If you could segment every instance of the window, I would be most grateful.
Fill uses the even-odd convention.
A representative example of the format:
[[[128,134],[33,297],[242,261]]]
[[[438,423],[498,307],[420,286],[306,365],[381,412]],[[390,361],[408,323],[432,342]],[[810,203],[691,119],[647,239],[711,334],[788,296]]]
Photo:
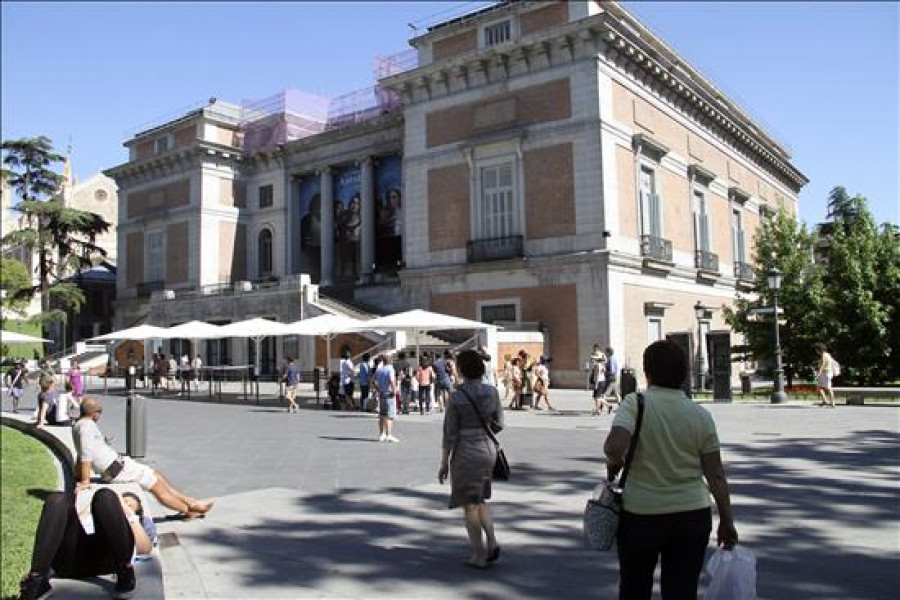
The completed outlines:
[[[164,136],[156,139],[155,142],[155,153],[158,154],[165,152],[169,149],[169,141],[168,134]]]
[[[272,234],[270,229],[263,229],[260,233],[258,239],[258,272],[260,277],[268,276],[272,274]]]
[[[260,186],[259,189],[259,208],[265,208],[273,206],[273,185],[269,184],[270,185]]]
[[[511,19],[487,26],[484,29],[484,45],[489,46],[499,44],[510,40],[512,36],[512,24]]]
[[[745,233],[742,226],[742,215],[739,209],[732,210],[732,232],[733,250],[734,262],[739,263],[745,263]]]
[[[655,178],[655,171],[651,168],[643,165],[640,170],[639,189],[641,208],[641,231],[642,235],[648,235],[657,238],[662,238],[661,201],[657,189]]]
[[[650,317],[647,321],[647,343],[649,344],[663,339],[662,318],[658,317]]]
[[[512,162],[481,168],[481,239],[505,238],[516,234],[515,227],[515,209],[514,168]]]
[[[701,191],[695,189],[693,197],[694,229],[694,234],[695,248],[697,251],[710,252],[710,239],[706,195]]]
[[[164,280],[165,257],[164,238],[164,232],[160,231],[148,233],[146,240],[145,269],[145,282],[158,282]]]
[[[518,312],[516,303],[506,303],[502,304],[481,305],[480,310],[480,321],[486,323],[491,324],[499,322],[518,322]]]

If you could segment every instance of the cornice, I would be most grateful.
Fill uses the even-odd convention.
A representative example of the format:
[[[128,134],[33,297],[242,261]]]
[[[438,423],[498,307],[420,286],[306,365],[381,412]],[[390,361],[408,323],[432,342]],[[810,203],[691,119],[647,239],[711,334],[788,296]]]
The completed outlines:
[[[631,24],[623,21],[631,16],[616,6],[613,14],[605,11],[555,29],[524,36],[516,44],[487,48],[430,64],[382,79],[379,84],[400,94],[405,105],[417,104],[450,93],[447,82],[454,81],[464,90],[474,89],[498,81],[531,74],[557,67],[564,62],[575,62],[587,56],[599,57],[651,89],[698,124],[721,133],[738,149],[742,149],[797,190],[808,182],[808,178],[790,163],[786,151],[714,87],[647,30],[646,38],[636,32]]]
[[[197,140],[188,146],[174,149],[161,154],[140,160],[127,162],[103,171],[103,174],[115,180],[121,188],[129,184],[134,185],[184,172],[199,165],[200,161],[214,159],[231,163],[235,166],[243,160],[243,151],[227,145],[201,140]]]

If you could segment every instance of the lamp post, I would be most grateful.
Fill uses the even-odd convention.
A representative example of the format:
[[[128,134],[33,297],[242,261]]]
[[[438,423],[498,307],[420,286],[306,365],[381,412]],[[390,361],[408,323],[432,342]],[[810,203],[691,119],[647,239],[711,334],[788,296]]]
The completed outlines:
[[[703,392],[703,379],[705,368],[705,364],[703,348],[702,320],[706,314],[707,308],[698,300],[694,306],[698,329],[698,361],[697,384],[697,390]]]
[[[773,310],[775,342],[775,360],[774,383],[773,391],[771,395],[770,402],[774,404],[783,403],[787,400],[783,385],[783,376],[782,353],[780,342],[779,329],[778,302],[778,292],[781,286],[782,280],[782,273],[774,266],[769,272],[767,276],[768,285],[773,290]]]

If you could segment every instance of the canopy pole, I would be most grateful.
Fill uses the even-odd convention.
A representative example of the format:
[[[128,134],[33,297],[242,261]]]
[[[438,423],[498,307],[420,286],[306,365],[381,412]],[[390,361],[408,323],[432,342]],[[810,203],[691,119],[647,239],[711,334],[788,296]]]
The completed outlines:
[[[415,340],[416,358],[417,363],[420,359],[420,330],[416,328],[415,333]]]

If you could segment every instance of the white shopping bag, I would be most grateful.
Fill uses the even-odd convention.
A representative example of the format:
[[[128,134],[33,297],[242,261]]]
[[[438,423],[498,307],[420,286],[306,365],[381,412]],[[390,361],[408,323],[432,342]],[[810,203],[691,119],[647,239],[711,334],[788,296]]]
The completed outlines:
[[[743,547],[736,545],[732,550],[716,549],[704,567],[704,571],[710,579],[705,596],[705,600],[756,600],[756,559],[752,551]]]

